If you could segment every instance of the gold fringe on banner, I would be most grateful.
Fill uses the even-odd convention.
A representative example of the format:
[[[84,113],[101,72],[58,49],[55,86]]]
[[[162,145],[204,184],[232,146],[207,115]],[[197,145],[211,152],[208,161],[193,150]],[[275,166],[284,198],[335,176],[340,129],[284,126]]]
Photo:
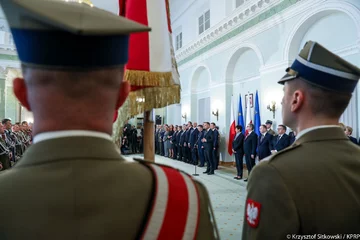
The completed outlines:
[[[153,87],[159,86],[161,87],[166,86],[170,86],[174,84],[172,76],[172,72],[152,72],[133,70],[126,70],[124,78],[125,80],[129,81],[132,86],[155,86]]]
[[[179,103],[180,101],[180,85],[174,85],[169,87],[163,87],[145,88],[138,91],[131,92],[129,96],[130,100],[130,115],[134,116],[138,114],[158,108],[162,108],[169,105]]]
[[[122,134],[123,127],[125,123],[125,121],[139,114],[158,108],[162,108],[173,104],[180,103],[180,85],[173,85],[168,87],[151,87],[132,92],[130,92],[129,96],[126,101],[123,105],[118,111],[118,118],[113,125],[113,136],[114,143],[118,141]]]

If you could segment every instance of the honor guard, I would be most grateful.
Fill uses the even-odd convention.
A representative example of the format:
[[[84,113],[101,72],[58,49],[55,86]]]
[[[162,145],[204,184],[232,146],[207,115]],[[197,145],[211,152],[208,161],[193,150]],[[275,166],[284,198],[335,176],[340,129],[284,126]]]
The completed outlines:
[[[5,129],[1,122],[0,124],[0,136],[1,134],[0,141],[0,171],[4,171],[5,170],[10,169],[11,165],[10,160],[12,156],[11,157],[11,153],[6,143],[6,139],[4,129]]]
[[[128,61],[129,33],[150,31],[148,27],[88,5],[77,2],[38,0],[0,0],[1,5],[7,18],[22,65],[24,79],[16,78],[13,83],[15,95],[22,105],[34,114],[33,145],[27,149],[22,158],[13,168],[0,174],[0,238],[9,240],[28,239],[46,240],[139,239],[189,240],[198,239],[218,239],[217,230],[212,211],[208,194],[204,186],[186,174],[170,167],[144,162],[129,162],[122,158],[118,149],[111,139],[114,112],[124,103],[130,88],[128,82],[123,82],[124,66]]]
[[[243,231],[243,239],[270,239],[275,240],[288,239],[295,234],[299,236],[319,234],[359,233],[360,200],[360,148],[351,142],[344,133],[343,129],[338,125],[340,117],[348,105],[360,77],[360,69],[334,54],[316,42],[308,41],[290,68],[287,69],[287,74],[278,82],[284,86],[284,96],[282,102],[282,115],[284,124],[298,133],[295,141],[290,147],[275,154],[260,162],[252,171],[247,188],[248,192],[246,202]]]

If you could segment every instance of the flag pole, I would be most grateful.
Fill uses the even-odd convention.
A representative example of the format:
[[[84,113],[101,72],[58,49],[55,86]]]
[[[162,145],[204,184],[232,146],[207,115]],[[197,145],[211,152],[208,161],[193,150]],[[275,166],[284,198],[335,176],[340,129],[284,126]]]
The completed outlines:
[[[155,158],[154,139],[154,117],[153,110],[149,111],[144,112],[144,133],[143,140],[144,156],[144,160],[148,161],[155,162]]]

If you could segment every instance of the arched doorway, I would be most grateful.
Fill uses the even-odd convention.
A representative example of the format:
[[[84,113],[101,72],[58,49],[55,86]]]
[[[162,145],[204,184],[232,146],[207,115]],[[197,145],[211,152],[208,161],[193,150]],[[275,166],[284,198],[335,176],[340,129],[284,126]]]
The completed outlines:
[[[210,121],[211,114],[210,105],[210,90],[209,85],[210,87],[211,79],[210,72],[206,66],[199,66],[195,71],[192,77],[190,95],[191,93],[191,117],[190,121],[195,121],[201,123],[205,121]]]
[[[244,115],[246,113],[245,104],[245,95],[252,94],[255,98],[255,92],[260,89],[260,68],[263,64],[263,59],[261,53],[255,45],[244,45],[238,47],[231,56],[226,71],[226,81],[232,84],[232,88],[230,91],[234,97],[234,110],[236,117],[238,114],[239,96],[241,93],[242,99],[242,105]],[[253,119],[254,108],[250,108],[250,113]]]

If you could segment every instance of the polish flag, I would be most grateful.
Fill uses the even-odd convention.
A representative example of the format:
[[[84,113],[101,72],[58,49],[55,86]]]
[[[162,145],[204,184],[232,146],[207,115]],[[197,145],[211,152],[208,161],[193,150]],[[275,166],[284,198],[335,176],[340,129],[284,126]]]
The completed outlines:
[[[228,152],[231,157],[232,155],[232,145],[234,138],[236,134],[235,129],[236,125],[235,121],[234,108],[234,104],[233,97],[232,95],[231,102],[231,113],[230,126],[229,135],[228,148]]]
[[[247,128],[245,127],[250,123],[252,123],[251,115],[250,106],[250,97],[248,97],[247,100],[247,106],[246,119],[246,123],[245,121],[246,126],[243,127]],[[248,130],[245,131],[245,136],[249,135],[248,134]]]

